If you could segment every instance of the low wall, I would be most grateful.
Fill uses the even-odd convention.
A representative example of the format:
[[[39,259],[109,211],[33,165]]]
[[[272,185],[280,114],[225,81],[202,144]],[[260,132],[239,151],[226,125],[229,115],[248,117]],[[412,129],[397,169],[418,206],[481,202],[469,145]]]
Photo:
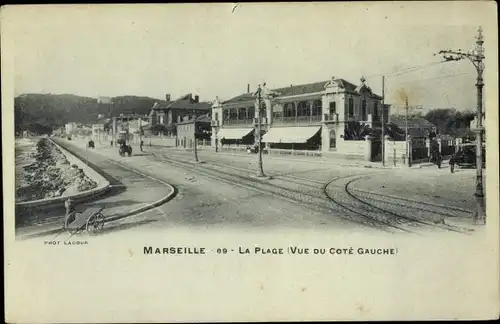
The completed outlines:
[[[406,142],[404,141],[398,141],[386,140],[384,145],[385,151],[385,155],[384,153],[386,163],[391,165],[395,163],[398,164],[406,164]]]
[[[367,144],[365,140],[345,140],[341,139],[336,142],[336,152],[339,153],[350,155],[357,155],[364,156]]]
[[[144,145],[148,146],[156,146],[171,147],[175,147],[176,145],[176,138],[174,137],[143,137]]]
[[[16,211],[25,211],[35,209],[49,209],[54,207],[63,205],[66,200],[70,198],[75,202],[80,202],[99,197],[101,195],[105,193],[110,187],[110,183],[101,175],[91,168],[81,160],[55,142],[51,139],[49,139],[60,151],[66,158],[70,165],[76,164],[78,168],[82,169],[85,175],[97,183],[97,187],[89,190],[67,195],[63,195],[59,197],[41,199],[37,200],[16,203]]]

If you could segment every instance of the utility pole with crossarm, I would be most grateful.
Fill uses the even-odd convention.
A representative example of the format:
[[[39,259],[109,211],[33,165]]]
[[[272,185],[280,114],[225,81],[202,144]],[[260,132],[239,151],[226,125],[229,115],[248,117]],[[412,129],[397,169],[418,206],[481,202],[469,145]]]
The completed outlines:
[[[480,225],[485,225],[485,208],[483,182],[483,138],[484,134],[483,119],[483,108],[482,104],[483,98],[482,92],[484,84],[483,80],[484,64],[484,59],[485,59],[483,46],[484,42],[484,38],[482,34],[482,29],[480,26],[476,38],[476,45],[473,51],[465,52],[460,49],[456,51],[450,50],[442,50],[438,53],[443,55],[445,61],[458,61],[464,59],[469,59],[476,69],[477,73],[477,80],[476,84],[477,92],[477,109],[476,148],[476,189],[475,193],[476,201],[475,224]]]

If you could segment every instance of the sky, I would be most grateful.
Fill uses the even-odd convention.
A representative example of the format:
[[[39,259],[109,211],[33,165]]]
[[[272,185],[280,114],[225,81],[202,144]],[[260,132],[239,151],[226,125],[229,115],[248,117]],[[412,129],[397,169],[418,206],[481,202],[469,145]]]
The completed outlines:
[[[175,98],[187,93],[199,94],[201,100],[211,101],[218,97],[224,100],[245,92],[249,83],[253,91],[259,83],[265,82],[272,88],[342,78],[357,84],[362,76],[366,76],[367,84],[379,95],[382,91],[382,74],[386,75],[386,102],[401,106],[407,94],[410,106],[422,105],[424,109],[454,107],[458,109],[474,109],[476,104],[475,69],[469,61],[438,63],[443,58],[432,55],[443,49],[473,49],[477,27],[481,24],[484,29],[486,54],[497,47],[491,36],[496,32],[496,21],[486,14],[492,8],[469,2],[423,3],[339,3],[240,4],[234,9],[235,4],[103,5],[69,5],[15,8],[3,13],[8,19],[3,24],[5,32],[10,36],[15,51],[14,68],[15,95],[26,93],[68,93],[93,97],[104,96],[135,95],[164,99],[167,93]],[[392,74],[413,67],[422,67],[412,72],[396,76]]]

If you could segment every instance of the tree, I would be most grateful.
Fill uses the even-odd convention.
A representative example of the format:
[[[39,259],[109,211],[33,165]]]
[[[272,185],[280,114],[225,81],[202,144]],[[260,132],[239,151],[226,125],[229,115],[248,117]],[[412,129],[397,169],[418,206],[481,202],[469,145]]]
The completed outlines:
[[[431,110],[426,114],[424,118],[436,126],[438,134],[446,134],[456,136],[465,132],[470,128],[470,122],[474,119],[475,113],[468,111],[463,112],[457,110],[453,108],[447,108],[443,109],[435,109]]]
[[[345,126],[344,135],[344,140],[364,140],[366,135],[370,135],[372,133],[372,129],[367,125],[366,124],[362,124],[359,122],[346,122]]]
[[[152,125],[150,129],[151,132],[156,135],[161,134],[159,133],[163,134],[167,132],[167,129],[165,125],[161,124],[154,124],[156,125]]]

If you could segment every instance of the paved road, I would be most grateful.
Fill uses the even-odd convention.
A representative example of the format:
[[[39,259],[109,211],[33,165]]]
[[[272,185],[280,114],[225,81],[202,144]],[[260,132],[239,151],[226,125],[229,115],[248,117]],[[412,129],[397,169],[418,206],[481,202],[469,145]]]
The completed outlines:
[[[139,215],[130,217],[107,227],[115,226],[117,230],[121,228],[129,228],[135,224],[140,224],[142,228],[149,227],[155,229],[181,227],[195,229],[214,227],[221,228],[265,229],[282,228],[316,228],[320,227],[339,230],[354,229],[355,225],[331,214],[311,210],[306,207],[290,203],[290,201],[281,200],[258,191],[250,191],[246,188],[234,184],[221,182],[185,169],[173,167],[152,155],[150,150],[145,153],[137,152],[138,148],[134,146],[134,154],[130,157],[119,157],[115,148],[105,144],[100,146],[96,145],[96,153],[139,170],[146,174],[171,184],[177,188],[178,192],[173,200],[164,205]],[[85,143],[81,141],[72,141],[74,145],[84,147]]]
[[[324,229],[342,231],[367,231],[366,227],[399,232],[414,231],[416,226],[433,231],[462,231],[449,222],[443,223],[443,218],[464,218],[464,213],[460,211],[449,213],[436,207],[429,208],[414,221],[414,209],[423,207],[400,200],[387,206],[388,201],[374,201],[371,196],[367,204],[359,194],[346,190],[346,186],[359,178],[368,179],[372,177],[379,177],[383,179],[398,179],[409,170],[402,170],[395,174],[393,169],[369,169],[361,167],[349,167],[332,164],[315,164],[308,161],[293,163],[280,159],[265,159],[266,172],[274,178],[263,184],[248,177],[256,172],[255,155],[237,157],[226,155],[216,156],[207,152],[200,152],[200,159],[207,162],[203,164],[192,164],[192,153],[183,151],[149,147],[145,147],[145,153],[138,153],[138,147],[134,147],[135,151],[132,157],[119,158],[115,149],[105,144],[98,147],[96,151],[111,158],[139,169],[145,173],[177,186],[179,190],[177,197],[171,202],[152,211],[128,218],[116,225],[116,229],[127,228],[130,232],[130,227],[140,223],[141,230],[147,227],[157,231],[183,227],[192,229],[217,228],[242,228],[248,230],[256,229],[260,230],[277,228]]]

